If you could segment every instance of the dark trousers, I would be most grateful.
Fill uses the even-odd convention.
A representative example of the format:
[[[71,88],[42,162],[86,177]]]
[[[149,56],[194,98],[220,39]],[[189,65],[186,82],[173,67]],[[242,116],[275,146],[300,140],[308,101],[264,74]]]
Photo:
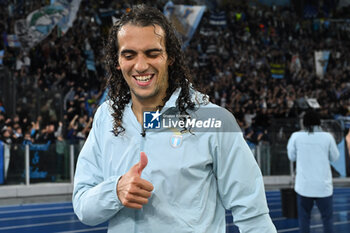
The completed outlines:
[[[298,217],[299,223],[300,233],[309,233],[310,231],[310,221],[311,211],[315,202],[321,214],[323,225],[324,233],[331,233],[334,231],[332,230],[333,224],[333,206],[332,202],[333,196],[326,197],[322,198],[318,198],[306,197],[297,194],[298,208]]]

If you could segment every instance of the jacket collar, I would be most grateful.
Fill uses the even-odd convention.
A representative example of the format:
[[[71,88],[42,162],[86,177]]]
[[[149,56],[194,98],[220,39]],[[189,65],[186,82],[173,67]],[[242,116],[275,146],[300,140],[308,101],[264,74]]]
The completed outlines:
[[[200,105],[205,105],[209,103],[209,99],[208,95],[203,94],[195,90],[191,84],[190,89],[190,93],[191,99],[195,104],[197,108]],[[181,90],[181,88],[177,88],[173,93],[169,99],[165,104],[161,112],[167,111],[169,109],[177,108],[176,104]],[[126,108],[130,108],[130,110],[132,105],[132,101],[130,98],[130,102],[126,105]]]

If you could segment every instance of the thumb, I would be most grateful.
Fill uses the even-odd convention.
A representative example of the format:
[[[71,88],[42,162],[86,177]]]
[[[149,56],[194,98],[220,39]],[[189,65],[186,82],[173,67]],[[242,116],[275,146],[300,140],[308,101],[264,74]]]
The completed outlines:
[[[138,172],[141,177],[141,174],[143,170],[147,165],[148,163],[148,159],[145,153],[146,152],[141,152],[140,155],[140,160],[138,164]]]

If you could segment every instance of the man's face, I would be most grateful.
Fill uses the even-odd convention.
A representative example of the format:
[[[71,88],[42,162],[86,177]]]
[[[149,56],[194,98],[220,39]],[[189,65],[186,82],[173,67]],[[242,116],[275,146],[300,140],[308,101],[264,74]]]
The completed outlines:
[[[163,30],[159,25],[143,27],[130,24],[127,24],[122,27],[118,33],[118,37],[119,49],[118,54],[119,56],[117,69],[121,70],[122,74],[130,89],[132,98],[134,102],[137,101],[145,103],[150,103],[158,105],[162,103],[162,99],[165,97],[168,86],[168,70],[169,60],[166,52],[165,43],[165,35]]]

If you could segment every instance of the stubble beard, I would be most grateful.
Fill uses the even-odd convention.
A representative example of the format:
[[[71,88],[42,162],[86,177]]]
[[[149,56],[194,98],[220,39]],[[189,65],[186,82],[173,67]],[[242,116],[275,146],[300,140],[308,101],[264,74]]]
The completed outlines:
[[[147,100],[152,98],[158,95],[159,93],[159,88],[156,88],[152,93],[146,96],[142,95],[140,95],[133,89],[131,89],[131,91],[136,98],[142,100]]]

